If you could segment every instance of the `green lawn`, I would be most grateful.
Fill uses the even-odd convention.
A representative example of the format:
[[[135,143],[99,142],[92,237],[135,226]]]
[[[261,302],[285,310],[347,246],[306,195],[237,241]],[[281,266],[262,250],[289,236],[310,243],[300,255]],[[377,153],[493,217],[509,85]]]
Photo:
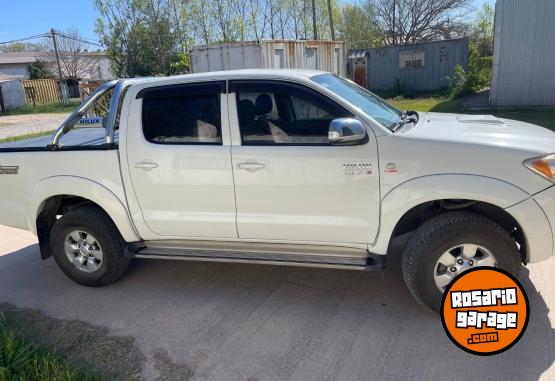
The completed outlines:
[[[0,144],[13,142],[21,140],[39,137],[50,135],[54,132],[52,131],[45,131],[47,132],[43,132],[28,134],[16,136],[0,139]]]
[[[463,100],[457,99],[453,100],[446,97],[425,97],[412,99],[396,97],[387,100],[396,107],[402,110],[410,110],[426,112],[467,113],[465,114],[491,114],[501,118],[518,120],[539,125],[555,131],[555,108],[551,109],[540,109],[536,110],[530,109],[485,109],[477,111],[464,108],[463,104]]]
[[[31,105],[27,105],[23,107],[16,109],[11,110],[4,113],[0,113],[0,116],[5,115],[24,115],[28,114],[49,113],[58,113],[71,112],[80,104],[80,100],[71,100],[67,106],[63,104],[58,102],[45,104],[38,104],[35,106]]]
[[[0,381],[94,381],[104,379],[91,370],[81,369],[80,370],[52,352],[38,347],[18,337],[9,327],[3,315],[0,315]]]

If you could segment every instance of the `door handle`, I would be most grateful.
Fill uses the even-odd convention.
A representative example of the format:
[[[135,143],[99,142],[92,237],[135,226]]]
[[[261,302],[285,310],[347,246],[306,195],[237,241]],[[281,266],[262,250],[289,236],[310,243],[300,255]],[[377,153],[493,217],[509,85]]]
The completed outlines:
[[[158,167],[158,164],[153,162],[148,162],[145,161],[141,162],[135,163],[134,167],[140,169],[146,170],[150,170],[154,169]]]
[[[238,163],[237,166],[238,169],[243,169],[248,171],[249,172],[253,172],[266,167],[266,165],[262,163],[256,162],[245,162],[241,163]]]

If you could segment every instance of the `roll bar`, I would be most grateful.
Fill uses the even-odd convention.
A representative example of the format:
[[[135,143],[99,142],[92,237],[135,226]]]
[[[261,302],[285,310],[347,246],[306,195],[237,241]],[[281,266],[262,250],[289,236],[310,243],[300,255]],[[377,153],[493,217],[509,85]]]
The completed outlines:
[[[83,116],[98,100],[102,96],[107,92],[114,89],[110,103],[106,128],[105,144],[114,144],[115,125],[117,116],[118,107],[125,89],[134,81],[130,80],[112,80],[106,82],[101,85],[87,98],[80,105],[55,131],[50,148],[55,149],[59,147],[61,138],[70,131],[75,128],[75,126]]]

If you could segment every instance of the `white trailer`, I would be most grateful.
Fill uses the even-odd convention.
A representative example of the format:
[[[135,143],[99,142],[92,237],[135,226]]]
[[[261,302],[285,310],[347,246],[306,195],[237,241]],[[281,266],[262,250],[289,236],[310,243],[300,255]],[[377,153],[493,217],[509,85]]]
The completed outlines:
[[[190,54],[193,73],[253,68],[283,69],[312,69],[330,72],[343,76],[345,75],[345,63],[344,42],[338,41],[310,40],[264,40],[260,41],[248,41],[232,43],[220,43],[194,47],[190,50]]]

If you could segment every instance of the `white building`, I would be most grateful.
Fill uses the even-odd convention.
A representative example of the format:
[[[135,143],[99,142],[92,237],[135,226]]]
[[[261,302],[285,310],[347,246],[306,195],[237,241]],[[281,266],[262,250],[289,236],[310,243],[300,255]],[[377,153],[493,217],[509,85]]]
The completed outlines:
[[[5,75],[25,79],[29,79],[28,65],[38,60],[46,61],[54,76],[58,73],[56,63],[52,56],[43,52],[18,52],[16,53],[0,53],[0,75]],[[87,69],[87,73],[83,74],[82,79],[99,80],[106,80],[116,78],[112,72],[110,66],[110,62],[105,52],[82,52],[83,59],[92,60]],[[68,72],[63,74],[67,76]]]

